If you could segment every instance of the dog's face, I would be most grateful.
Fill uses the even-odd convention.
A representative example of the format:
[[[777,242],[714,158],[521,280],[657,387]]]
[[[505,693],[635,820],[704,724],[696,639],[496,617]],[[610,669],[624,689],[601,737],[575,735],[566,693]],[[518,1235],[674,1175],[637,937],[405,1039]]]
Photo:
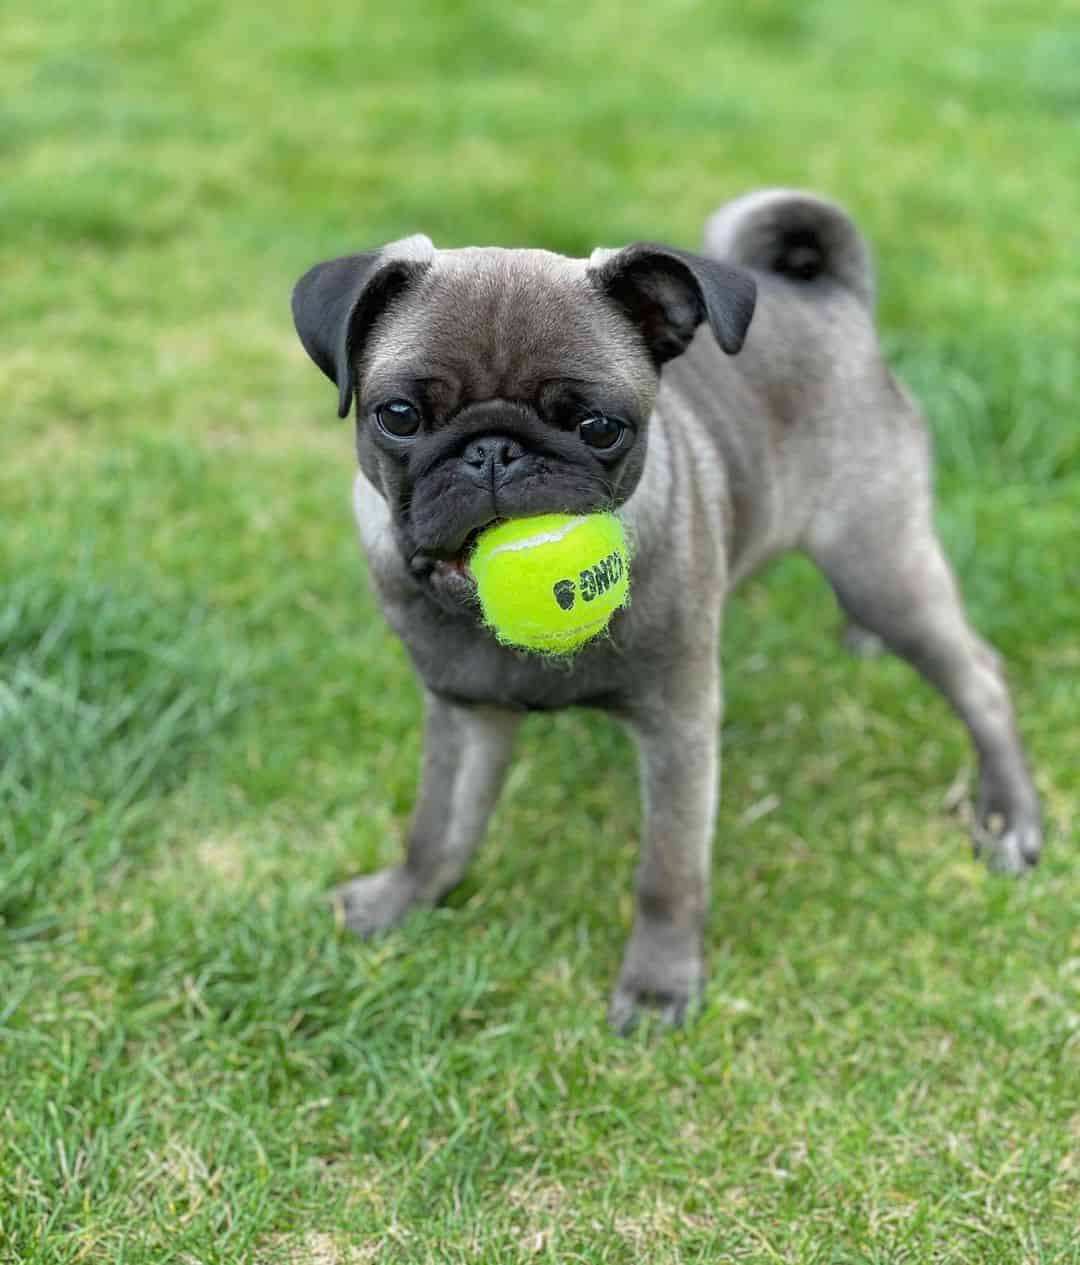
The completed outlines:
[[[320,264],[303,276],[293,295],[294,316],[302,341],[316,363],[338,385],[341,416],[357,401],[357,447],[362,469],[390,507],[398,547],[412,575],[444,605],[471,601],[472,585],[463,562],[475,534],[495,520],[553,511],[580,513],[619,507],[635,489],[644,467],[647,428],[662,363],[686,349],[698,325],[707,318],[725,351],[739,350],[753,310],[754,282],[738,269],[663,247],[640,245],[578,261],[539,250],[472,249],[436,252],[427,238],[410,238],[377,251]]]

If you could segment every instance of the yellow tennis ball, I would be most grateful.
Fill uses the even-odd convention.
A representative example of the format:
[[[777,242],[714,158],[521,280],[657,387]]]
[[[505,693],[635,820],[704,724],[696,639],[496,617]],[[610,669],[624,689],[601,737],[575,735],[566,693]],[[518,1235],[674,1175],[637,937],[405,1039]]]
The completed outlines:
[[[501,642],[552,654],[570,653],[606,628],[612,616],[628,599],[629,552],[621,523],[612,513],[586,515],[547,514],[501,522],[481,533],[469,562],[485,620]]]

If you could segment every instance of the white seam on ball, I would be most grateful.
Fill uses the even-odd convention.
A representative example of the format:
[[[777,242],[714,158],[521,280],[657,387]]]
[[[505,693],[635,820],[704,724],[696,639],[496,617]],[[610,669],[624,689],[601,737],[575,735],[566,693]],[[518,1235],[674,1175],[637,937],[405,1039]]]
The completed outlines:
[[[581,524],[584,520],[583,515],[572,519],[560,527],[536,533],[528,537],[502,543],[491,549],[486,556],[490,558],[507,551],[519,551],[532,548],[541,544],[555,543],[561,540],[571,531]]]

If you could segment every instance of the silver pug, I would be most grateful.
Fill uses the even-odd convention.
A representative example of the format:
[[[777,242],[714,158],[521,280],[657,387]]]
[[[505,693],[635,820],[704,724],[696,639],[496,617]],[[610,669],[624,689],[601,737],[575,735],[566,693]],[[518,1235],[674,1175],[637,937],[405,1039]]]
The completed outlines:
[[[1036,862],[1041,842],[1040,812],[998,658],[971,628],[932,524],[929,443],[922,416],[884,364],[873,321],[874,284],[867,245],[843,210],[811,194],[767,189],[726,204],[708,220],[702,255],[641,243],[578,260],[539,250],[437,249],[422,235],[315,266],[298,282],[292,299],[296,327],[311,358],[336,385],[342,418],[357,401],[355,513],[385,616],[406,645],[425,688],[426,724],[418,800],[403,863],[343,885],[338,894],[347,924],[364,936],[392,926],[412,907],[432,905],[460,880],[500,791],[520,719],[527,710],[582,705],[606,709],[628,724],[640,749],[645,823],[635,921],[611,1000],[609,1020],[622,1031],[647,1007],[678,1023],[703,986],[702,946],[718,788],[722,689],[718,653],[724,598],[738,582],[779,551],[801,549],[822,569],[854,628],[871,631],[943,692],[969,729],[979,759],[975,844],[993,867],[1018,874]],[[473,536],[494,520],[549,511],[585,512],[617,509],[633,541],[632,601],[613,621],[609,636],[588,645],[569,663],[504,648],[480,625],[466,559]]]

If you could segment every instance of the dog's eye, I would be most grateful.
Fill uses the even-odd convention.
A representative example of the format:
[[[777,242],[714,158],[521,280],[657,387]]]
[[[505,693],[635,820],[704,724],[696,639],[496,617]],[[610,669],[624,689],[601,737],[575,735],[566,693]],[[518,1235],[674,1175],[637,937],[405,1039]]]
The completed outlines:
[[[588,446],[598,449],[609,449],[619,442],[625,430],[625,424],[618,419],[599,414],[587,416],[578,426],[580,437]]]
[[[420,427],[421,419],[419,411],[409,401],[402,399],[393,399],[379,406],[376,410],[376,420],[383,431],[395,438],[407,438],[416,434]]]

